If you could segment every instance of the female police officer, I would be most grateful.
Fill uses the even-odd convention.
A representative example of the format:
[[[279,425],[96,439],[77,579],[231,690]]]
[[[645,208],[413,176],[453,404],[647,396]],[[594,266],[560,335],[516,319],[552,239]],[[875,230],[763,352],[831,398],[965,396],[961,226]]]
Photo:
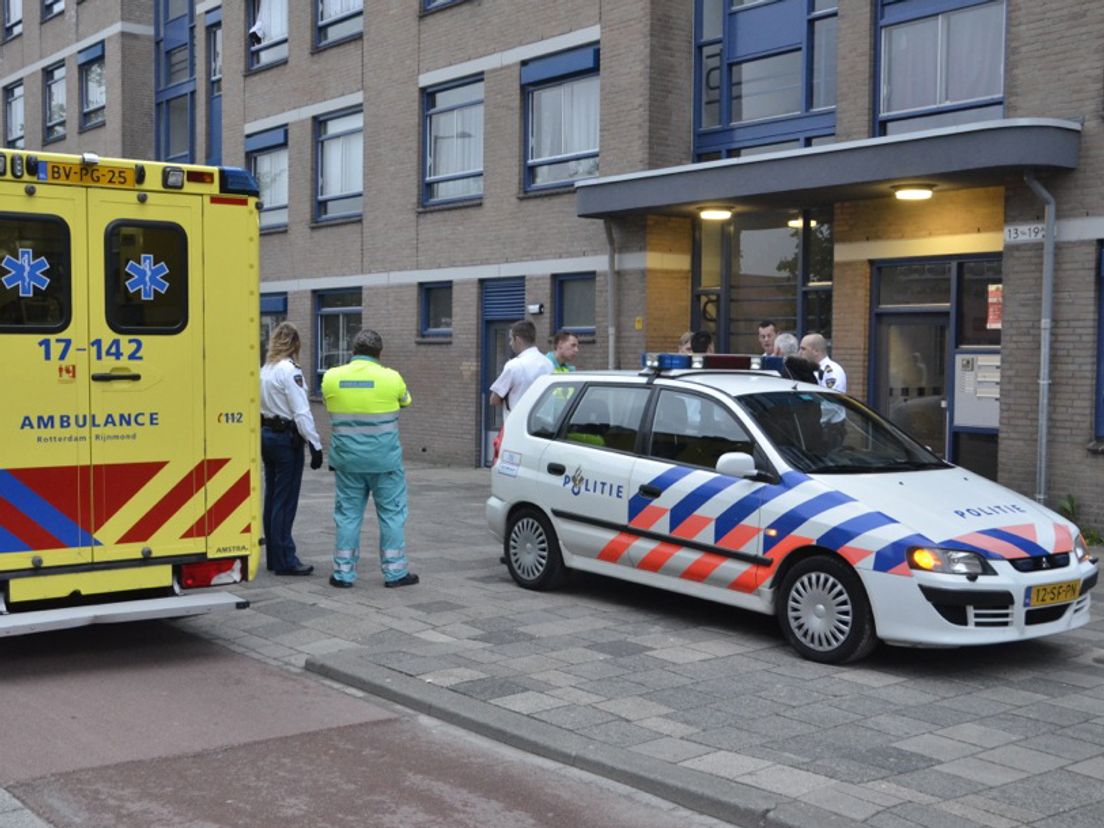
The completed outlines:
[[[277,575],[308,576],[313,570],[313,566],[303,564],[297,556],[292,527],[296,513],[304,462],[303,443],[310,447],[312,469],[319,469],[322,463],[321,443],[312,416],[301,368],[294,362],[300,352],[300,339],[296,326],[284,321],[274,329],[269,342],[265,364],[261,370],[262,456],[265,469],[265,487],[263,517],[267,565]]]

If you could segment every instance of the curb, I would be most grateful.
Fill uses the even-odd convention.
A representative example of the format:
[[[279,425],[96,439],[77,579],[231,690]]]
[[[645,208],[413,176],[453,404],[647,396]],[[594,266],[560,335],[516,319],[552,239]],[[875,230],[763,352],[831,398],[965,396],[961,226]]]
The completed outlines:
[[[760,789],[678,766],[648,756],[586,738],[578,734],[357,658],[354,652],[307,658],[305,669],[525,751],[620,782],[689,809],[746,828],[803,828],[815,824],[818,828],[856,826],[860,823],[786,797],[774,795]]]

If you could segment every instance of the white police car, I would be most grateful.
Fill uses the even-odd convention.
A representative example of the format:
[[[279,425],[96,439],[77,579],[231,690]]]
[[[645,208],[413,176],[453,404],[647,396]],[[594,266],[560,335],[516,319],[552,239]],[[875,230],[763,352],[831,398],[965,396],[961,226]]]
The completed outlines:
[[[490,529],[503,541],[508,570],[519,585],[539,590],[555,586],[566,569],[584,570],[776,615],[789,642],[806,659],[842,663],[868,654],[880,638],[884,643],[941,647],[1014,641],[1063,632],[1086,624],[1098,570],[1074,524],[1018,494],[944,461],[857,401],[837,393],[782,377],[775,371],[730,369],[780,367],[780,361],[725,355],[691,357],[660,354],[645,371],[553,374],[537,380],[508,419],[486,509]]]

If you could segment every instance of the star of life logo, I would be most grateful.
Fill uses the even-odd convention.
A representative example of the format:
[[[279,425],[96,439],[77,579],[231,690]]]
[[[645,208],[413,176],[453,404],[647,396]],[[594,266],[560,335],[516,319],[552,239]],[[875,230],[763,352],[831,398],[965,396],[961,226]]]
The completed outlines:
[[[154,299],[155,292],[163,294],[168,290],[169,284],[164,277],[170,273],[168,266],[163,262],[154,263],[154,256],[150,254],[141,254],[140,262],[130,261],[126,264],[125,272],[133,277],[124,284],[130,293],[141,293],[140,298],[144,301],[150,301]]]
[[[18,248],[18,259],[6,254],[0,265],[10,272],[0,280],[5,288],[10,289],[18,285],[19,296],[25,298],[32,297],[36,288],[45,291],[51,280],[43,273],[50,267],[45,257],[34,258],[33,249],[23,248]]]

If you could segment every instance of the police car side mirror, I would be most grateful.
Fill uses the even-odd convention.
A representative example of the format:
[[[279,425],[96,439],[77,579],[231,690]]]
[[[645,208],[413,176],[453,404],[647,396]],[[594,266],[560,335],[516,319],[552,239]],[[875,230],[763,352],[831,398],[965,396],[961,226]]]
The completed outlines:
[[[755,461],[751,454],[740,452],[728,452],[721,455],[717,460],[716,467],[718,473],[735,478],[756,478],[759,474]]]

